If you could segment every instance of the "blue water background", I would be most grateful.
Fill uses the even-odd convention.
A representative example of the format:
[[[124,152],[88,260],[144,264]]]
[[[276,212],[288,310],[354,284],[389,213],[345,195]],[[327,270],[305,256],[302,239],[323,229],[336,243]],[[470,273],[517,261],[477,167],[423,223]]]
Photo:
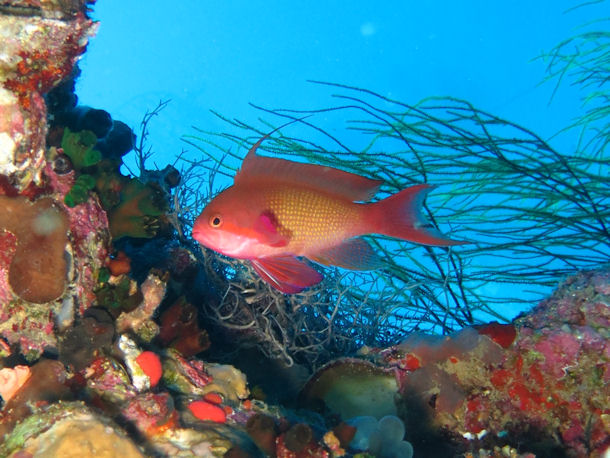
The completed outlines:
[[[104,109],[138,131],[143,114],[162,100],[172,99],[170,105],[151,124],[148,142],[155,153],[152,161],[160,167],[172,162],[183,149],[193,149],[179,139],[192,132],[191,125],[210,131],[226,131],[228,126],[210,113],[210,108],[229,117],[255,123],[262,113],[249,106],[250,102],[269,108],[314,109],[332,105],[330,94],[338,91],[312,84],[306,80],[321,80],[365,88],[411,105],[428,96],[447,95],[468,100],[479,108],[522,125],[548,139],[582,113],[581,92],[565,83],[551,100],[554,83],[540,84],[545,76],[545,62],[535,58],[575,33],[578,26],[603,15],[604,4],[565,12],[579,3],[561,0],[529,1],[355,1],[311,0],[305,1],[251,0],[211,1],[207,0],[151,1],[98,0],[92,16],[101,23],[81,63],[82,74],[76,87],[80,103]],[[568,154],[576,148],[576,132],[555,137],[550,143],[559,151]],[[324,119],[315,122],[349,144],[350,133],[331,124],[324,126]],[[521,310],[513,309],[503,313],[513,317]]]

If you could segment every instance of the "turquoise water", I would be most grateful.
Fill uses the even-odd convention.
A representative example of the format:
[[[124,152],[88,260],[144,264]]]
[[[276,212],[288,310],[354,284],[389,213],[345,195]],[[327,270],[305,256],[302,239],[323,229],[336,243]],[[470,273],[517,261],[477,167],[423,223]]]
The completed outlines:
[[[200,157],[200,153],[180,140],[183,135],[193,134],[192,125],[208,131],[225,131],[228,126],[212,114],[210,110],[260,126],[261,112],[248,105],[252,103],[268,108],[317,109],[334,104],[330,95],[337,90],[307,82],[314,79],[370,89],[384,96],[413,104],[426,97],[446,95],[467,100],[479,108],[526,127],[547,140],[582,113],[581,92],[565,83],[553,97],[555,82],[542,84],[546,63],[536,58],[579,30],[577,26],[603,15],[604,4],[570,10],[577,3],[570,1],[523,1],[497,2],[468,0],[460,2],[354,1],[189,1],[169,2],[154,0],[147,3],[101,0],[95,5],[93,16],[101,24],[80,64],[82,73],[76,88],[80,103],[104,109],[139,132],[139,124],[145,112],[154,108],[161,99],[172,101],[151,124],[148,142],[155,154],[152,160],[159,167],[172,162],[183,149],[190,158]],[[359,145],[359,141],[330,117],[318,116],[315,123],[348,144]],[[575,132],[556,136],[550,143],[563,154],[574,150],[577,140]],[[502,312],[512,317],[521,310],[513,308]],[[298,130],[300,138],[309,134]]]
[[[395,1],[376,2],[244,0],[224,1],[183,0],[176,2],[153,0],[146,2],[100,0],[94,7],[94,16],[101,24],[80,64],[83,72],[76,89],[82,103],[106,108],[114,117],[136,127],[147,109],[152,109],[160,99],[173,101],[149,137],[161,161],[169,160],[185,146],[179,140],[193,125],[210,129],[226,127],[209,115],[210,108],[234,118],[250,120],[259,115],[248,106],[249,102],[273,108],[310,108],[328,104],[328,92],[305,81],[313,79],[364,87],[410,104],[431,95],[448,95],[466,99],[482,109],[525,125],[544,137],[552,135],[580,112],[579,92],[567,86],[549,103],[554,84],[539,85],[544,77],[545,64],[535,58],[578,30],[577,26],[600,15],[603,5],[565,12],[578,2],[561,0],[494,2],[482,0],[419,2]]]

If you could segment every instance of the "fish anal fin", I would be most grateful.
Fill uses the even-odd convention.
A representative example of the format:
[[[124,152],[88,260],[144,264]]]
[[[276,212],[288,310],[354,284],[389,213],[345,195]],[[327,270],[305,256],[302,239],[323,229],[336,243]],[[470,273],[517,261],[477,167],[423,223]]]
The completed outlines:
[[[314,164],[301,163],[279,158],[273,158],[256,155],[252,148],[243,161],[241,168],[235,176],[234,181],[235,185],[242,183],[254,182],[258,181],[288,183],[292,185],[303,186],[345,198],[351,201],[369,201],[377,192],[383,181],[372,179],[331,167]]]
[[[363,238],[354,238],[345,241],[339,245],[333,247],[320,252],[313,256],[307,256],[312,260],[324,265],[332,265],[351,270],[373,270],[381,267],[382,263],[381,259],[370,245]]]
[[[275,247],[283,247],[288,245],[290,237],[286,233],[279,223],[274,213],[270,210],[264,210],[255,220],[253,228],[261,242],[267,245]]]
[[[276,289],[284,293],[289,294],[297,293],[308,287],[318,283],[324,278],[321,274],[304,262],[299,260],[293,256],[279,256],[254,259],[250,260],[253,267],[260,277]]]

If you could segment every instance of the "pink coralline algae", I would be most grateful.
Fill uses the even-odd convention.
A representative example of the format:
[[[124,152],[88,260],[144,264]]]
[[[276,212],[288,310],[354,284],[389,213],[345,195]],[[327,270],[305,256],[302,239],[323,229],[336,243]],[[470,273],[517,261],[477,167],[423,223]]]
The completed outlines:
[[[470,330],[464,330],[449,338],[432,340],[411,337],[403,344],[384,350],[375,355],[378,363],[394,368],[400,383],[398,409],[407,426],[407,437],[418,451],[426,450],[425,442],[440,435],[453,437],[458,449],[471,451],[474,447],[503,443],[545,456],[601,456],[610,446],[610,341],[606,325],[610,318],[609,271],[582,272],[567,279],[551,297],[543,301],[529,314],[518,319],[508,328],[495,330],[504,336],[515,333],[514,341],[507,345],[509,339],[498,341],[487,327],[475,334]]]
[[[167,393],[161,393],[157,394],[148,392],[133,398],[128,402],[122,410],[123,416],[133,424],[134,424],[139,431],[146,436],[154,436],[165,432],[178,426],[178,413],[174,408],[173,398]]]
[[[73,264],[74,277],[78,278],[78,283],[73,287],[71,292],[76,296],[81,314],[91,306],[96,298],[94,292],[98,284],[98,272],[105,265],[108,254],[110,239],[108,228],[108,222],[106,214],[97,198],[93,196],[86,202],[75,207],[62,206],[69,218],[69,235],[73,253]],[[74,182],[74,173],[62,174],[57,172],[50,161],[43,170],[49,189],[56,197],[58,201],[63,202],[66,194]]]

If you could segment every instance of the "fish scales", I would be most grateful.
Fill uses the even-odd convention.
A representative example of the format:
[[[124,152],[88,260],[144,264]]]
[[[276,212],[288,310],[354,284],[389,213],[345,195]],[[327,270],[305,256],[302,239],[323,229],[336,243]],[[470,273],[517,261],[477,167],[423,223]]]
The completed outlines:
[[[267,206],[275,215],[280,225],[280,231],[291,240],[286,248],[294,249],[296,254],[305,255],[339,243],[346,238],[356,235],[354,222],[359,220],[360,214],[357,204],[332,196],[305,188],[298,188],[278,187],[267,191]]]

